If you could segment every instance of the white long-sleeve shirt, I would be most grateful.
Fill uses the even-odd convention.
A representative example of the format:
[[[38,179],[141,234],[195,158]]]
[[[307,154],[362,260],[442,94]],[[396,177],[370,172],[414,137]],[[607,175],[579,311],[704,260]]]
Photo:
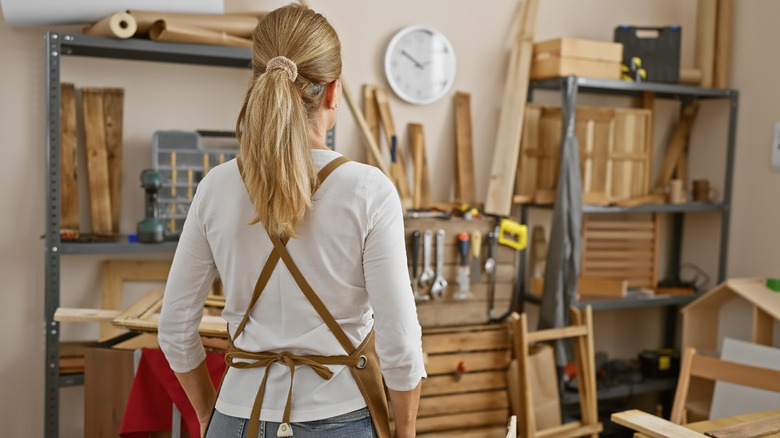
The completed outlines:
[[[305,278],[356,347],[374,326],[376,334],[376,348],[385,382],[389,389],[404,391],[413,389],[425,374],[421,346],[421,334],[407,268],[402,212],[399,199],[393,185],[377,168],[350,161],[334,171],[314,195],[313,206],[300,226],[298,239],[290,239],[286,247]],[[216,272],[220,275],[226,300],[223,316],[228,322],[230,334],[235,333],[249,303],[256,281],[273,246],[262,224],[248,225],[255,213],[234,159],[211,170],[198,186],[174,258],[165,291],[159,327],[159,343],[174,372],[189,372],[204,360],[205,354],[197,330],[204,302]],[[235,342],[236,347],[249,351],[287,351],[297,355],[348,355],[297,286],[281,260],[253,310],[243,332]],[[367,406],[348,368],[343,366],[329,366],[335,376],[325,381],[306,366],[298,366],[294,378],[291,421],[296,422],[329,418]],[[216,407],[223,414],[249,419],[256,393],[266,369],[231,369],[224,379]],[[260,420],[280,422],[289,388],[289,369],[286,364],[276,363],[270,365]],[[332,151],[312,149],[314,163],[317,171],[341,154]]]

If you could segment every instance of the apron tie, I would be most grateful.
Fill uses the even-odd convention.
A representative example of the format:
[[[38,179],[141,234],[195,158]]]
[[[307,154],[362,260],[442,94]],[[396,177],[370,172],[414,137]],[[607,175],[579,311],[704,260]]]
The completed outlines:
[[[275,362],[287,364],[290,371],[290,385],[284,410],[282,422],[277,433],[278,437],[292,436],[292,430],[290,426],[291,398],[296,365],[305,365],[312,369],[317,375],[326,380],[330,380],[334,373],[325,364],[355,366],[361,365],[361,358],[356,356],[315,356],[311,355],[301,356],[286,352],[277,353],[269,352],[247,352],[229,344],[225,358],[227,366],[242,369],[267,367],[257,393],[250,417],[248,436],[257,436],[259,426],[261,407],[269,371],[268,367]],[[233,359],[242,359],[251,362],[237,361]]]

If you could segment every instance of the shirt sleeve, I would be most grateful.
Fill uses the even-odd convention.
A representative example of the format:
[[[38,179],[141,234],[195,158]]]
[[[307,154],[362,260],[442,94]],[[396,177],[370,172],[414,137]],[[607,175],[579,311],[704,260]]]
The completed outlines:
[[[180,373],[191,371],[204,361],[206,356],[198,331],[198,327],[203,314],[203,308],[216,272],[216,268],[211,250],[205,235],[205,230],[199,215],[201,198],[199,190],[194,197],[182,230],[166,285],[159,323],[158,343],[173,371]],[[205,189],[205,178],[201,183],[201,189]]]
[[[363,264],[366,287],[374,313],[375,344],[383,375],[388,389],[403,391],[412,390],[426,374],[423,361],[421,338],[421,328],[419,324],[408,272],[403,217],[400,200],[394,187],[384,175],[380,175],[370,189],[371,193],[367,194],[369,229],[364,243]]]

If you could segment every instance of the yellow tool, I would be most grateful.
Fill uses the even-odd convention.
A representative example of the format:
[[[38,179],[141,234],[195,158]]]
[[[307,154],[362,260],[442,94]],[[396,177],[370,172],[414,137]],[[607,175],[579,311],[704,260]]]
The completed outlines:
[[[513,248],[519,251],[525,249],[527,245],[527,226],[526,226],[505,218],[500,221],[498,241],[499,243]],[[513,235],[514,239],[511,238],[507,235]]]

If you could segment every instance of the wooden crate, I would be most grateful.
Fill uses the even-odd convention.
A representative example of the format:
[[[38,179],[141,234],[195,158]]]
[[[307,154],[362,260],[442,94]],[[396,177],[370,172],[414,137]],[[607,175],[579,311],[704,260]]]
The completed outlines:
[[[510,415],[506,373],[511,359],[511,339],[507,324],[477,325],[448,328],[428,329],[423,330],[422,344],[426,359],[427,379],[423,380],[417,422],[417,435],[421,437],[452,437],[495,438],[504,436],[505,426]],[[466,370],[457,378],[456,372],[461,362]]]
[[[625,281],[629,288],[655,288],[657,284],[659,221],[658,214],[651,214],[651,219],[638,218],[634,220],[604,218],[604,215],[586,215],[583,221],[583,246],[581,262],[581,277],[591,279]]]
[[[652,111],[647,109],[592,107],[577,107],[575,118],[575,134],[579,142],[580,162],[584,203],[604,205],[648,194],[650,189],[651,165],[651,153]],[[554,203],[560,164],[562,115],[560,106],[550,105],[528,104],[526,112],[515,198],[519,202],[531,202],[545,204]]]
[[[571,75],[596,78],[621,79],[621,69],[623,46],[619,43],[569,38],[558,38],[534,44],[532,65],[530,78],[533,80],[546,79]]]
[[[446,233],[444,275],[449,285],[442,299],[417,302],[417,309],[419,322],[423,328],[473,324],[484,324],[489,322],[489,297],[490,277],[484,270],[484,265],[487,255],[487,234],[494,229],[496,222],[493,218],[476,219],[468,221],[460,218],[453,218],[448,220],[434,219],[412,219],[406,218],[405,223],[407,250],[411,251],[411,236],[414,231],[432,230],[433,234],[432,257],[431,264],[435,270],[436,265],[435,236],[437,229],[444,229]],[[473,295],[471,299],[452,299],[453,295],[458,291],[457,272],[459,258],[457,234],[464,231],[471,233],[478,230],[482,236],[482,244],[480,254],[480,283],[470,285],[470,290]],[[517,251],[506,246],[497,245],[496,263],[495,314],[504,314],[509,308],[515,282]],[[422,273],[423,253],[421,236],[420,253],[418,268],[418,276]],[[410,268],[410,278],[412,259],[410,251],[407,257]],[[427,294],[427,289],[421,288],[419,292]]]

